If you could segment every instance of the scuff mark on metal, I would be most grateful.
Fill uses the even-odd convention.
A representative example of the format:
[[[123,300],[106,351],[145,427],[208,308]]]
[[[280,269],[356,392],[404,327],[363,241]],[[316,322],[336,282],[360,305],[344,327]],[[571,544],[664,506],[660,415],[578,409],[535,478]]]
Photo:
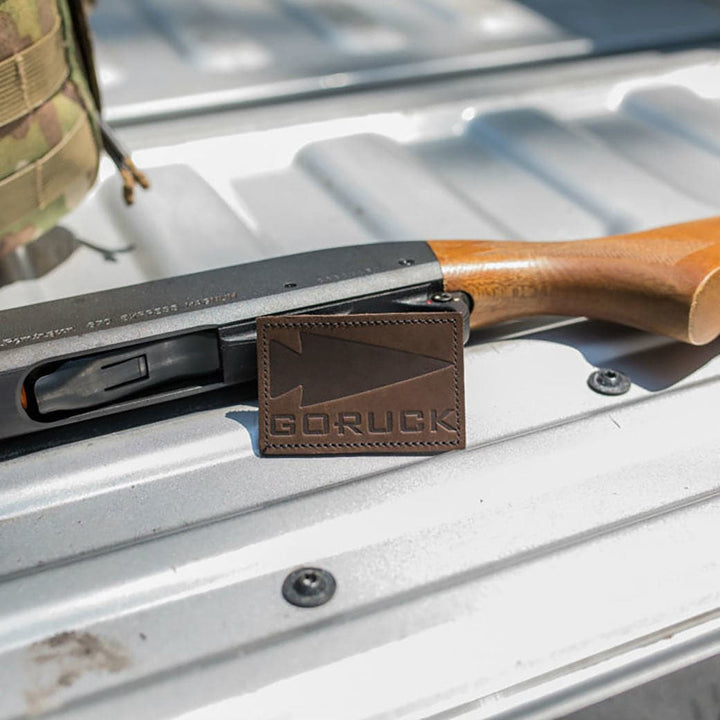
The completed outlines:
[[[28,682],[25,691],[25,698],[28,715],[36,715],[61,706],[63,699],[57,694],[72,686],[83,676],[90,673],[117,673],[128,667],[131,663],[130,657],[122,646],[114,641],[86,632],[67,631],[59,633],[29,646],[27,650],[26,665]]]

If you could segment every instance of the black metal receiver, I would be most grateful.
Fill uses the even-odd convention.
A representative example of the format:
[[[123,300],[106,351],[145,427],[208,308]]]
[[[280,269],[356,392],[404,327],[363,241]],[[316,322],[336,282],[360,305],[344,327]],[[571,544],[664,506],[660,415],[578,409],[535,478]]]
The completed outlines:
[[[468,321],[470,308],[464,294],[444,294],[442,272],[435,255],[426,242],[403,242],[330,249],[198,273],[0,312],[0,439],[118,413],[256,379],[255,318],[266,315],[311,313],[396,312],[400,310],[460,310]]]

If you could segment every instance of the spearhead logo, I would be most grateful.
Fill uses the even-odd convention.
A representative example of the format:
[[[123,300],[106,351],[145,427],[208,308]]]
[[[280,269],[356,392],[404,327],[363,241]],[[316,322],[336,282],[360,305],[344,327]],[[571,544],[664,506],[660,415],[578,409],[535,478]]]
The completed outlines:
[[[381,346],[362,343],[342,338],[315,334],[299,331],[298,335],[301,348],[299,353],[275,340],[270,341],[270,362],[274,371],[270,383],[271,398],[276,398],[299,386],[303,389],[300,407],[307,407],[374,390],[419,377],[449,367],[451,363],[434,358]]]
[[[287,316],[258,319],[260,446],[264,454],[430,453],[464,447],[464,412],[462,355],[462,319],[454,313],[405,313],[396,314],[339,316]]]

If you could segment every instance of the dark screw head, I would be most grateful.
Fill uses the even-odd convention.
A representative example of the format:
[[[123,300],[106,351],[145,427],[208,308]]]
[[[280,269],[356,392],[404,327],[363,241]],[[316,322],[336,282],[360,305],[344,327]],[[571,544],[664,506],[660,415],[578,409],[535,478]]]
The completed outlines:
[[[625,374],[615,370],[603,368],[597,370],[590,375],[588,379],[588,384],[591,389],[601,394],[614,396],[627,393],[631,386],[631,381]]]
[[[320,606],[328,602],[333,596],[336,590],[336,581],[332,574],[325,570],[317,568],[301,568],[290,573],[284,581],[282,589],[283,596],[287,602],[298,607],[308,608]]]
[[[431,301],[438,303],[445,303],[453,301],[453,297],[450,293],[444,292],[441,293],[437,293],[431,296]]]
[[[403,258],[398,261],[401,266],[411,266],[415,264],[415,262],[413,259]]]

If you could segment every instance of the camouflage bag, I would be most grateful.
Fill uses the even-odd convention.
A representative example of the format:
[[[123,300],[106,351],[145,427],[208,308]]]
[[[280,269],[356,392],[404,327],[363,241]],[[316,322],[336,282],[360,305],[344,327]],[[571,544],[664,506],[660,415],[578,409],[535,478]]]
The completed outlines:
[[[135,181],[147,188],[147,181],[118,144],[100,117],[101,105],[85,8],[82,0],[0,0],[0,256],[39,236],[79,203],[95,182],[101,149],[105,148],[119,168],[124,179],[126,202],[132,203]]]

